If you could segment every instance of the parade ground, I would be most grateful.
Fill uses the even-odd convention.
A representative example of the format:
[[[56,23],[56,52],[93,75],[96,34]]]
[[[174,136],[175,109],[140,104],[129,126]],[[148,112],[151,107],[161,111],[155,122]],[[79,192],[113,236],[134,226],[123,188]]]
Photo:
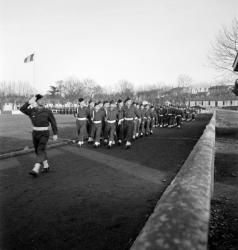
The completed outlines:
[[[175,128],[156,128],[154,135],[141,138],[133,142],[132,147],[129,151],[116,145],[110,150],[105,147],[94,149],[92,145],[86,145],[82,148],[78,148],[76,144],[71,144],[53,148],[48,150],[49,161],[51,168],[49,173],[43,174],[36,178],[32,178],[28,173],[32,168],[34,160],[34,154],[30,153],[0,160],[1,215],[1,244],[0,249],[34,249],[41,250],[46,249],[115,250],[129,249],[150,215],[163,192],[174,178],[203,132],[211,117],[209,114],[200,114],[194,122],[184,122],[181,129]],[[1,153],[22,149],[26,146],[31,147],[31,125],[25,116],[16,116],[19,121],[9,123],[12,118],[8,117],[8,123],[2,124],[4,118],[2,114],[1,119]],[[70,116],[56,116],[59,127],[59,136],[63,138],[75,138],[74,118]]]

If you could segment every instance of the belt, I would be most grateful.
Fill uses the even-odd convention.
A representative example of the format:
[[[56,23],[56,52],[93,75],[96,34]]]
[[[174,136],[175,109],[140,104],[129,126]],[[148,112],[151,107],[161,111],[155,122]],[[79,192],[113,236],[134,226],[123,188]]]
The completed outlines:
[[[181,117],[183,115],[178,115],[176,116]]]
[[[168,115],[172,115],[170,112]]]
[[[123,118],[127,121],[132,121],[134,119],[132,118]]]
[[[85,117],[83,118],[77,118],[77,120],[83,121],[88,119]]]
[[[102,121],[93,121],[93,123],[98,124],[102,123],[100,122]]]
[[[124,118],[121,119],[120,118],[118,122],[120,122],[124,121]]]
[[[108,123],[112,123],[111,124],[116,122],[116,120],[107,120]]]
[[[49,127],[33,127],[33,130],[36,131],[45,131],[49,130]]]
[[[144,117],[144,119],[147,119],[147,117]]]
[[[165,116],[163,115],[158,115],[161,116]]]

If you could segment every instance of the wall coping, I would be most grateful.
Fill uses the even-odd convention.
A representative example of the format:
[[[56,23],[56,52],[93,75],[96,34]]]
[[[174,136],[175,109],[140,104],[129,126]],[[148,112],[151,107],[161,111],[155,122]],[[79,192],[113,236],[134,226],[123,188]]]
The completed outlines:
[[[160,199],[157,203],[153,212],[135,241],[130,250],[153,250],[157,249],[182,250],[203,250],[207,249],[208,233],[209,229],[210,207],[211,197],[213,192],[214,176],[215,133],[215,118],[216,114],[215,111],[210,122],[206,127],[201,137],[194,147],[189,156],[171,184],[165,191]]]

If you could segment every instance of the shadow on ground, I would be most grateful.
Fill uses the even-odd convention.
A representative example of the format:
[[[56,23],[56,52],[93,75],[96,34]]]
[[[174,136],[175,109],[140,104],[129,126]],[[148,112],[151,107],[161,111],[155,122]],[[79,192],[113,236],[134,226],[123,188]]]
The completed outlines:
[[[35,179],[31,178],[27,172],[31,169],[34,158],[33,153],[0,161],[8,167],[2,170],[0,176],[1,200],[1,249],[49,249],[112,250],[124,250],[129,249],[165,189],[173,179],[202,133],[211,116],[201,115],[196,122],[185,123],[183,129],[157,129],[155,135],[140,139],[134,143],[131,150],[115,147],[111,150],[102,147],[97,151],[90,145],[85,147],[85,153],[73,145],[56,148],[49,150],[50,163],[52,167],[50,173]],[[151,173],[155,173],[156,180],[149,179]],[[144,174],[148,174],[148,178],[144,178]],[[108,156],[103,161],[104,156]]]

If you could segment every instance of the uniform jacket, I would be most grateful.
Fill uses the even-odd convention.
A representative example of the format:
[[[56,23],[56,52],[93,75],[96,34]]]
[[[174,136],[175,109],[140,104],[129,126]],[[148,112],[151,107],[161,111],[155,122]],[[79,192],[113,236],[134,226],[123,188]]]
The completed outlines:
[[[56,135],[57,133],[57,125],[54,117],[52,111],[46,108],[29,108],[30,104],[28,102],[24,104],[24,105],[20,107],[20,111],[29,116],[34,127],[48,127],[50,122],[53,132],[53,134]]]

